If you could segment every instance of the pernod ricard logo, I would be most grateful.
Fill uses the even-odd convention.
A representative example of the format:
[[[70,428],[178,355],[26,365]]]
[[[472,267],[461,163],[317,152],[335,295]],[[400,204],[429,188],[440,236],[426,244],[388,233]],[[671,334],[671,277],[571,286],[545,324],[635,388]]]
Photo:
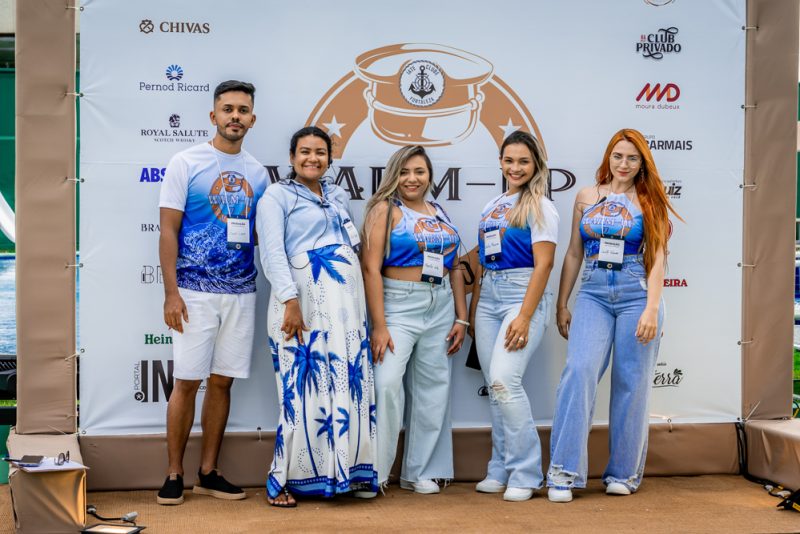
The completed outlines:
[[[482,128],[499,147],[507,136],[518,130],[529,132],[543,143],[541,133],[527,106],[511,87],[494,72],[494,66],[486,59],[473,53],[441,44],[427,43],[398,43],[368,50],[355,57],[355,67],[338,80],[319,100],[306,121],[306,125],[317,125],[331,136],[333,144],[333,159],[346,159],[347,146],[364,122],[369,125],[372,134],[379,140],[395,146],[420,145],[427,147],[449,147],[467,140],[477,128]],[[433,179],[432,196],[450,201],[460,201],[464,186],[481,195],[483,186],[496,187],[498,182],[489,180],[463,180],[462,168],[453,166],[444,170],[441,176]],[[382,177],[383,167],[368,167],[366,176],[360,176],[356,168],[343,163],[338,168],[335,181],[349,193],[352,200],[364,200],[367,195],[363,182],[369,180],[374,194]],[[551,168],[551,192],[565,191],[575,185],[575,174],[563,169]],[[272,181],[278,177],[277,168],[266,166]]]
[[[641,34],[640,39],[636,44],[636,52],[641,54],[645,58],[656,60],[661,60],[665,54],[677,54],[681,52],[681,44],[676,41],[676,36],[679,31],[677,27],[659,28],[657,32],[646,34]]]
[[[190,93],[206,93],[210,92],[210,84],[187,83],[186,81],[181,81],[184,77],[184,70],[180,65],[172,64],[166,67],[164,75],[166,79],[166,83],[162,80],[154,81],[139,81],[139,91],[146,92],[167,92]]]
[[[142,19],[139,24],[139,31],[144,34],[151,34],[155,32],[173,34],[209,34],[211,31],[210,23],[204,22],[182,21],[162,21],[155,23],[150,19]]]
[[[209,131],[205,129],[199,129],[181,128],[181,116],[178,114],[171,114],[168,119],[169,128],[140,128],[140,137],[151,138],[154,142],[167,143],[194,143],[201,138],[207,138],[209,135]]]
[[[173,64],[173,65],[168,66],[165,73],[168,80],[173,81],[180,81],[183,77],[183,69],[178,65]]]

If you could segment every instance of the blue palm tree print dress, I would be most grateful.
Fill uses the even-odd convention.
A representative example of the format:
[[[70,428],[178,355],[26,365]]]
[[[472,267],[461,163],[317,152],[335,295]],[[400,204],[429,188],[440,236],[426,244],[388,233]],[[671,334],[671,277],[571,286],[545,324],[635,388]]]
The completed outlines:
[[[266,486],[270,498],[276,498],[285,486],[297,495],[321,495],[327,497],[354,490],[377,491],[377,475],[374,468],[375,406],[371,353],[369,346],[363,282],[358,258],[348,245],[335,244],[311,250],[291,258],[290,265],[306,265],[300,269],[292,268],[292,276],[299,289],[299,300],[305,324],[310,330],[304,333],[304,344],[296,338],[286,342],[280,329],[286,307],[273,295],[270,299],[268,314],[269,341],[277,381],[280,412],[274,456]]]

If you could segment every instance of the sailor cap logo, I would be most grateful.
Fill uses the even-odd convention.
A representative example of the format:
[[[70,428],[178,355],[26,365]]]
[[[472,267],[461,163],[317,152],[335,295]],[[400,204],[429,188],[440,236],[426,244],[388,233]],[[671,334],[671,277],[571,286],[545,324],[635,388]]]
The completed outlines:
[[[254,193],[251,186],[243,175],[235,171],[223,171],[213,183],[208,195],[209,206],[219,221],[226,225],[228,216],[236,218],[248,218],[253,204]]]
[[[443,94],[445,81],[441,69],[435,64],[426,60],[416,60],[407,65],[403,70],[399,78],[400,91],[407,102],[417,107],[427,107],[437,103]]]
[[[331,135],[334,159],[340,159],[356,129],[367,121],[374,135],[385,142],[400,146],[416,144],[428,147],[442,147],[454,145],[468,138],[481,124],[499,147],[509,134],[517,130],[528,131],[542,142],[541,134],[527,106],[507,84],[495,74],[493,64],[477,54],[441,44],[423,43],[403,43],[389,45],[366,51],[356,57],[354,69],[342,77],[321,97],[306,121],[306,125],[317,125]]]

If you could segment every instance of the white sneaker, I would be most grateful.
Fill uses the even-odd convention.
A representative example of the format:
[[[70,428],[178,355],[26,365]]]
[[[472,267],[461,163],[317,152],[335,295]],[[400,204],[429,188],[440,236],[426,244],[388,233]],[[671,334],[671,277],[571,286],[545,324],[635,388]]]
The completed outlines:
[[[570,489],[559,489],[551,486],[548,490],[548,497],[549,501],[559,503],[564,503],[571,502],[573,498],[572,493]]]
[[[477,484],[475,488],[477,492],[488,493],[500,493],[505,491],[506,485],[496,480],[487,478]]]
[[[400,486],[402,489],[411,490],[417,493],[424,494],[435,494],[440,492],[439,486],[435,481],[428,479],[420,480],[416,482],[412,482],[400,479]]]
[[[612,482],[607,485],[606,494],[611,495],[630,495],[631,491],[628,487],[621,483],[617,482]]]
[[[529,488],[520,488],[508,487],[503,496],[504,501],[515,501],[515,502],[528,500],[532,497],[533,493],[533,489]]]

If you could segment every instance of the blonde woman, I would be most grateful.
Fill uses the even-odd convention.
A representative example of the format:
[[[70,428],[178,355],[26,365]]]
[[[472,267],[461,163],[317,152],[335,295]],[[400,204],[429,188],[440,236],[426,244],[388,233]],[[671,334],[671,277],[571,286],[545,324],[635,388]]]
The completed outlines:
[[[438,479],[453,478],[453,462],[450,417],[450,397],[451,355],[460,349],[468,326],[464,284],[460,269],[453,269],[460,243],[458,233],[441,206],[425,199],[432,185],[432,164],[421,146],[408,146],[399,150],[390,158],[380,186],[368,203],[363,233],[365,243],[362,261],[368,308],[371,319],[371,344],[374,360],[377,420],[377,467],[379,484],[386,484],[395,458],[398,438],[405,412],[405,443],[400,487],[428,495],[439,492]]]
[[[508,136],[501,146],[500,159],[503,175],[508,185],[507,192],[490,201],[482,212],[479,228],[479,248],[482,283],[475,285],[471,309],[478,355],[485,380],[489,387],[492,424],[492,454],[486,478],[475,487],[478,492],[503,493],[506,501],[523,501],[531,498],[534,490],[542,487],[541,447],[527,395],[522,386],[522,377],[543,335],[552,304],[552,295],[546,288],[554,260],[559,218],[553,203],[547,197],[548,170],[539,144],[529,133],[518,131]]]

